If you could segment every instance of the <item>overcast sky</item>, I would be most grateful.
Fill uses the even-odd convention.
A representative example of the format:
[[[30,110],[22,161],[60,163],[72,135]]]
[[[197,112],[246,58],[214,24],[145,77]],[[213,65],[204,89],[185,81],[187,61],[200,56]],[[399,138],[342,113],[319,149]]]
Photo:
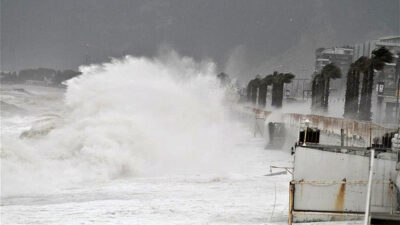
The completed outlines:
[[[121,0],[1,0],[1,54],[2,70],[18,70],[22,68],[48,67],[56,69],[76,69],[85,62],[85,55],[88,51],[90,63],[107,61],[109,57],[119,57],[126,54],[150,56],[154,56],[161,46],[169,46],[184,55],[193,57],[198,60],[206,58],[214,60],[218,66],[218,70],[244,79],[257,73],[265,74],[276,68],[287,70],[303,75],[311,73],[315,48],[352,44],[384,36],[400,34],[399,0],[378,1],[374,0],[339,0],[335,1],[325,0],[267,0],[261,1],[235,0],[200,0],[196,1],[150,0],[143,1]]]

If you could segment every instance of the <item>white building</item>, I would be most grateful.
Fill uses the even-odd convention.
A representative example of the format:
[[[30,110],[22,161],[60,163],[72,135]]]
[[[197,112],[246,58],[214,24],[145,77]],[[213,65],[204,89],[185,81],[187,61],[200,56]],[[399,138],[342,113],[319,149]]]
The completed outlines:
[[[375,49],[383,46],[390,50],[393,54],[400,51],[400,36],[386,36],[388,37],[383,37],[376,40],[373,40],[367,41],[363,43],[359,43],[354,45],[353,62],[355,61],[362,56],[372,57],[371,56],[371,52]]]
[[[367,41],[363,43],[356,44],[354,48],[354,53],[353,62],[359,58],[363,56],[371,57],[372,51],[380,47],[384,47],[391,51],[395,57],[392,63],[387,64],[383,70],[376,73],[374,81],[375,81],[377,87],[380,86],[379,92],[374,94],[377,96],[377,104],[376,117],[377,121],[382,123],[393,124],[393,120],[397,119],[400,109],[397,109],[397,114],[396,113],[396,109],[399,105],[395,103],[397,99],[396,92],[398,88],[399,74],[396,74],[396,67],[398,59],[396,54],[400,54],[400,36],[386,36],[388,37],[383,37],[376,40]]]

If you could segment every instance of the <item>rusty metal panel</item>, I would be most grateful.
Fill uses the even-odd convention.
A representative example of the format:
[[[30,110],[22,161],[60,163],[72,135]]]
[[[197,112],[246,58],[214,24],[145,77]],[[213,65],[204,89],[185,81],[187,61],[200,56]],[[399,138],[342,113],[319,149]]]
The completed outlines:
[[[332,152],[300,147],[296,149],[294,168],[294,210],[303,211],[344,212],[363,212],[365,207],[366,191],[366,185],[368,180],[369,164],[369,158],[364,156]],[[395,161],[380,159],[376,159],[376,168],[374,171],[374,177],[372,193],[372,203],[371,210],[374,212],[390,212],[393,204],[393,196],[390,189],[390,179],[395,179]]]
[[[380,136],[385,133],[394,131],[394,128],[387,128],[380,125],[374,123],[347,119],[341,118],[328,117],[319,115],[306,114],[288,113],[282,113],[283,119],[286,122],[290,124],[294,123],[299,126],[299,119],[309,119],[312,123],[312,125],[317,127],[322,130],[333,133],[340,134],[340,129],[346,129],[346,133],[350,136],[357,135],[365,139],[365,140],[369,140],[371,135],[373,137]],[[272,111],[266,111],[258,109],[252,109],[257,114],[263,112],[266,117],[270,116],[272,113]]]
[[[371,210],[373,212],[391,212],[392,208],[396,208],[393,206],[396,205],[396,192],[393,188],[393,183],[388,181],[394,181],[397,175],[396,166],[396,161],[394,160],[376,159],[375,164],[374,175],[374,179],[380,179],[388,182],[378,182],[374,183],[372,187]]]

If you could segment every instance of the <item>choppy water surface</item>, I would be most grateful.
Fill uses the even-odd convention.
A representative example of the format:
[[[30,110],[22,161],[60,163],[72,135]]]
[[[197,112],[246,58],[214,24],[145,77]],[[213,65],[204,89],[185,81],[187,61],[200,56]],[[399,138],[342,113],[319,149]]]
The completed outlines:
[[[286,224],[287,212],[289,175],[266,177],[270,165],[289,166],[292,159],[288,151],[264,150],[265,140],[260,137],[253,138],[247,115],[237,112],[229,91],[222,89],[215,77],[214,65],[209,62],[198,62],[172,54],[167,57],[156,59],[134,58],[130,57],[102,65],[82,68],[83,75],[67,82],[68,89],[14,85],[1,86],[2,122],[1,177],[1,224],[268,224]]]

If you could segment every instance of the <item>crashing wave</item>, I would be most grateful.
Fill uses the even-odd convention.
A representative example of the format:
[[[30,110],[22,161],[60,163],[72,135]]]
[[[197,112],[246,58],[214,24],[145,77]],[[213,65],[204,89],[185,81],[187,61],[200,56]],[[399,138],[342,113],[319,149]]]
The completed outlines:
[[[13,104],[8,103],[4,101],[0,101],[1,109],[1,113],[2,115],[7,114],[19,114],[26,113],[26,110],[20,107]]]
[[[122,60],[114,60],[110,63],[81,68],[82,75],[67,82],[68,87],[65,96],[65,109],[62,120],[51,116],[43,120],[39,120],[28,130],[21,134],[21,139],[4,141],[2,155],[8,156],[2,160],[3,182],[8,184],[1,189],[6,193],[31,190],[22,187],[37,185],[42,193],[45,185],[46,190],[81,182],[101,181],[129,176],[159,176],[175,174],[215,174],[224,173],[235,165],[230,159],[230,154],[243,131],[239,128],[239,124],[235,122],[228,116],[224,91],[216,78],[215,65],[211,62],[196,62],[190,58],[179,56],[175,53],[155,59],[127,57]]]
[[[30,138],[41,137],[46,135],[51,131],[56,128],[60,118],[58,115],[54,114],[48,114],[46,115],[42,115],[43,118],[34,122],[32,126],[29,130],[24,131],[20,134],[20,138]]]

